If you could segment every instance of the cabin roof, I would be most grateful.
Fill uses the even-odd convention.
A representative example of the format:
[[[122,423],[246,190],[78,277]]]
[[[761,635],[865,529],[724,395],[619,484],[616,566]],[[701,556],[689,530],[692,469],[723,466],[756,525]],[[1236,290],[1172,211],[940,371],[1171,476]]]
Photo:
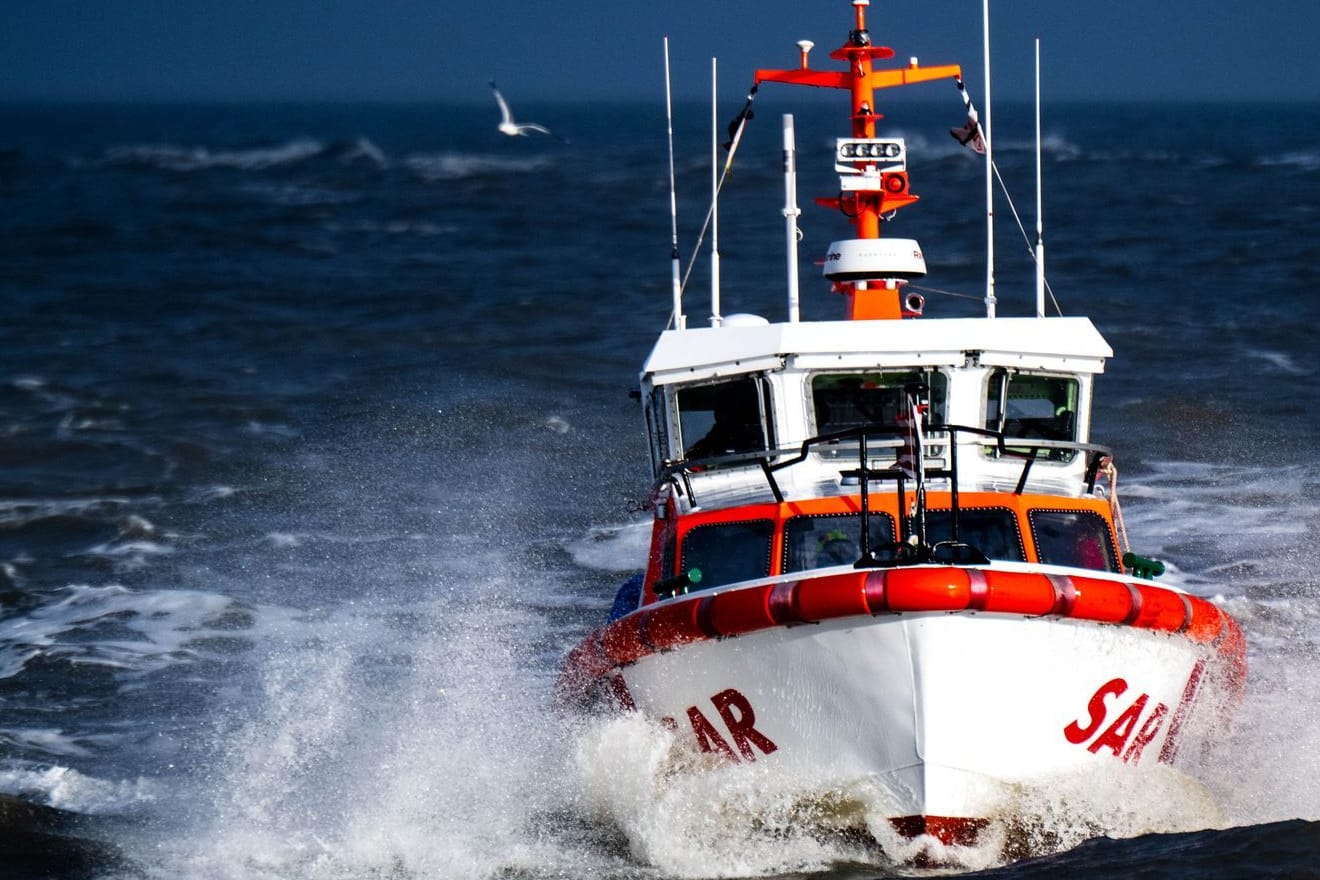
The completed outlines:
[[[1087,317],[1026,318],[968,318],[806,322],[725,326],[664,331],[643,366],[643,379],[658,385],[780,368],[793,359],[801,368],[963,365],[972,351],[984,365],[1094,373],[1100,373],[1112,349]]]

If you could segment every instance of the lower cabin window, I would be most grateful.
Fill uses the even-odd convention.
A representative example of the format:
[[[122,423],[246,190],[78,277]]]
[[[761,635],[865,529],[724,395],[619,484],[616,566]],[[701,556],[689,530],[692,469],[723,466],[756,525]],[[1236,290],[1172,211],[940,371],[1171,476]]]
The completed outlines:
[[[727,523],[717,523],[697,526],[688,531],[681,544],[682,562],[680,571],[689,572],[694,568],[702,572],[695,589],[704,589],[769,576],[774,525],[771,519]]]
[[[1087,511],[1047,510],[1031,510],[1028,514],[1039,562],[1110,572],[1119,572],[1111,530],[1106,520],[1098,514]]]
[[[786,522],[784,530],[784,560],[783,569],[784,573],[837,565],[853,565],[860,557],[861,514],[797,515]],[[887,513],[870,513],[868,537],[871,549],[893,542],[895,533],[893,520]]]
[[[958,541],[980,550],[988,559],[1003,561],[1025,561],[1026,555],[1016,517],[1012,511],[1006,508],[960,508],[958,518]],[[926,516],[927,539],[930,544],[952,540],[951,512],[947,510],[929,510]]]

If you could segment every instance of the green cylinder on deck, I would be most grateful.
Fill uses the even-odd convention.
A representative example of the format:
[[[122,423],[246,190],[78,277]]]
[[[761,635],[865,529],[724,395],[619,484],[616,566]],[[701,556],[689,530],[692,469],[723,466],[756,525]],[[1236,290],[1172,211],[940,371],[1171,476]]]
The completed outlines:
[[[1122,560],[1123,566],[1131,571],[1134,576],[1145,579],[1150,579],[1164,574],[1166,569],[1162,561],[1142,556],[1129,552],[1123,555]]]

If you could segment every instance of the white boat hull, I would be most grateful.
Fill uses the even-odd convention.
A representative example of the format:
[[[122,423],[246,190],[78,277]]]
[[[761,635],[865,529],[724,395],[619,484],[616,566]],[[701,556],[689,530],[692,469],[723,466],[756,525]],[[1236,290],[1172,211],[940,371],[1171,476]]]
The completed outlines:
[[[1178,746],[1197,736],[1197,708],[1225,695],[1213,649],[1170,633],[1066,619],[960,612],[854,617],[760,631],[729,639],[704,641],[649,655],[617,671],[616,690],[647,716],[666,720],[693,748],[735,763],[757,765],[847,788],[859,783],[882,790],[887,818],[919,833],[925,818],[968,823],[967,830],[1000,813],[1006,799],[1023,789],[1065,776],[1121,765],[1144,767],[1171,762]]]

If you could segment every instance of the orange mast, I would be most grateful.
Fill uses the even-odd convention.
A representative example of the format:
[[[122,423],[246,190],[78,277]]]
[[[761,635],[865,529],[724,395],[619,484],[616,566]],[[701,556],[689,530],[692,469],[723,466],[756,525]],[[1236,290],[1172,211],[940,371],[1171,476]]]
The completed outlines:
[[[809,68],[809,43],[802,43],[799,68],[782,70],[763,69],[755,71],[755,83],[774,82],[850,90],[853,140],[874,141],[875,121],[883,115],[875,112],[874,95],[875,90],[962,75],[958,64],[922,68],[914,57],[907,67],[875,70],[872,62],[892,58],[896,54],[889,47],[873,45],[864,17],[869,0],[853,0],[856,18],[846,44],[830,53],[830,58],[847,62],[846,71],[822,71]],[[836,198],[817,199],[818,203],[838,209],[856,226],[858,240],[879,239],[882,216],[919,200],[909,192],[905,162],[900,170],[879,170],[875,152],[849,155],[840,154],[842,190]],[[896,279],[871,279],[851,279],[836,283],[836,289],[847,297],[849,319],[902,318]]]

